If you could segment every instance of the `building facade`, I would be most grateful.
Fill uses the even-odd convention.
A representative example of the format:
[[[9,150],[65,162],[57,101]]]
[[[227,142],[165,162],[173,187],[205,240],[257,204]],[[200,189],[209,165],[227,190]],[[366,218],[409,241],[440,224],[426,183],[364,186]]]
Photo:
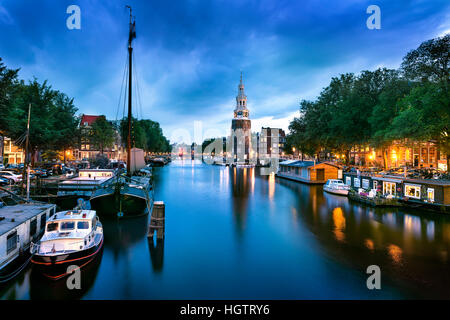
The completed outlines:
[[[83,114],[79,125],[80,131],[80,136],[79,147],[73,150],[73,157],[77,160],[85,160],[94,159],[101,151],[93,144],[91,140],[92,132],[92,125],[98,118],[106,116],[100,115],[101,116],[93,115],[87,115]],[[121,145],[120,133],[116,131],[116,138],[114,144],[112,148],[104,148],[103,154],[110,159],[119,160],[124,160],[126,157],[126,153]]]
[[[387,167],[388,169],[402,167],[404,166],[416,168],[434,168],[446,171],[447,169],[446,155],[439,151],[438,146],[432,141],[394,141],[392,144],[385,148],[378,148],[376,149],[367,145],[356,146],[351,149],[350,156],[350,162],[357,165],[370,166]]]
[[[3,146],[2,151],[0,151],[2,153],[1,158],[2,156],[2,163],[17,164],[24,163],[25,159],[25,153],[23,149],[15,145],[11,139],[7,137],[3,137],[2,142],[0,142]]]
[[[250,162],[252,145],[251,147],[251,121],[249,117],[249,111],[247,108],[247,97],[244,92],[244,86],[241,72],[240,82],[238,86],[238,94],[236,97],[236,106],[234,110],[234,118],[232,119],[231,132],[231,158],[232,163],[239,164],[239,163],[244,164]]]

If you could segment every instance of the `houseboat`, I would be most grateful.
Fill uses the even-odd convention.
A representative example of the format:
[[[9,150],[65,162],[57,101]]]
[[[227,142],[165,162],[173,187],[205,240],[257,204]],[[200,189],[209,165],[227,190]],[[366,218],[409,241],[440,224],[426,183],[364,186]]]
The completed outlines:
[[[325,185],[323,186],[323,190],[329,193],[347,196],[349,192],[350,187],[348,185],[344,184],[342,180],[334,179],[329,179]]]
[[[92,262],[101,251],[103,244],[103,228],[94,210],[75,209],[74,210],[62,211],[55,214],[47,223],[44,235],[38,243],[32,245],[30,250],[32,254],[31,262],[39,271],[49,279],[56,280],[62,278],[68,274],[67,268],[73,264],[81,268]]]
[[[349,186],[350,190],[348,195],[349,199],[373,206],[390,206],[397,207],[402,205],[400,201],[399,201],[401,197],[402,179],[396,176],[385,176],[369,174],[349,173],[343,173],[345,184]]]
[[[426,209],[436,210],[445,213],[450,213],[450,181],[446,180],[422,179],[405,179],[403,182],[403,187],[402,191],[403,193],[402,202],[409,205]]]
[[[57,186],[58,190],[57,193],[58,205],[65,208],[72,208],[76,206],[76,201],[80,198],[89,199],[92,195],[94,191],[114,182],[114,178],[116,174],[116,170],[112,169],[80,169],[77,177],[76,177],[59,182]]]
[[[54,214],[56,210],[56,205],[37,202],[24,203],[11,205],[4,205],[0,201],[0,284],[9,281],[19,274],[28,264],[30,260],[29,248],[32,241],[36,241],[41,237],[44,232],[46,223]]]
[[[374,202],[378,205],[393,205],[397,206],[402,204],[407,206],[433,210],[443,212],[450,213],[450,181],[446,180],[428,179],[410,179],[402,176],[386,175],[373,175],[349,173],[344,173],[344,180],[345,184],[349,185],[353,191],[349,195],[350,199],[357,200],[359,196],[364,202]]]
[[[313,184],[324,184],[330,179],[342,179],[342,171],[337,165],[330,163],[326,162],[316,163],[313,161],[288,160],[280,163],[278,171],[275,176],[279,177],[301,182]]]

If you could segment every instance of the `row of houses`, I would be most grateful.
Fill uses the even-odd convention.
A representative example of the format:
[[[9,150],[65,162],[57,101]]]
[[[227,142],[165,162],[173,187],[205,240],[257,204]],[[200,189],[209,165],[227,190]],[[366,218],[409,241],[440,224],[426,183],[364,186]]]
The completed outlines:
[[[87,115],[83,114],[79,125],[80,131],[80,139],[77,147],[66,151],[65,154],[61,154],[61,158],[64,158],[69,161],[74,160],[85,160],[94,159],[101,152],[90,140],[92,125],[97,119],[106,117],[102,115]],[[0,163],[19,164],[24,162],[25,156],[25,151],[20,147],[14,144],[14,141],[7,137],[0,137]],[[112,147],[103,149],[103,154],[110,159],[123,160],[126,158],[126,152],[124,147],[122,146],[120,134],[116,130],[116,138]]]

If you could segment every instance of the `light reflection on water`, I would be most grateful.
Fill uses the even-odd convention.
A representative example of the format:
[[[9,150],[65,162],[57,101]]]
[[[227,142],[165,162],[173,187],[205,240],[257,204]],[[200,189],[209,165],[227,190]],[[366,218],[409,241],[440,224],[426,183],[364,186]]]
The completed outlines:
[[[124,220],[102,220],[105,232],[105,247],[99,261],[84,272],[82,291],[70,293],[61,283],[51,284],[41,279],[28,270],[7,286],[0,289],[0,299],[48,298],[53,299],[284,299],[370,298],[449,297],[448,256],[450,240],[450,222],[447,216],[394,209],[377,209],[350,202],[346,197],[323,193],[321,186],[311,186],[270,176],[260,176],[257,168],[233,168],[206,165],[188,160],[173,162],[168,166],[154,170],[156,200],[164,200],[166,204],[166,239],[158,241],[146,239],[148,217]],[[366,287],[366,267],[372,264],[380,265],[382,275],[382,291],[369,291]]]

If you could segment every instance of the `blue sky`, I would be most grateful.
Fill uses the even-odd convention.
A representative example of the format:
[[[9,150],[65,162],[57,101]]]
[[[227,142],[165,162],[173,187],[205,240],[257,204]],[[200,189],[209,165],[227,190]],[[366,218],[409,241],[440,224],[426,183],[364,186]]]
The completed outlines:
[[[290,120],[298,114],[299,100],[314,99],[331,78],[341,73],[375,69],[379,67],[398,68],[403,56],[422,42],[450,31],[450,4],[449,0],[400,1],[326,1],[202,0],[175,1],[131,0],[122,1],[64,0],[0,0],[0,56],[10,68],[21,68],[19,75],[21,79],[30,79],[34,76],[42,81],[47,79],[52,86],[74,98],[80,113],[93,114],[104,114],[110,119],[122,118],[123,104],[119,105],[119,96],[127,54],[128,12],[124,5],[131,4],[136,20],[135,61],[140,100],[135,102],[135,116],[152,119],[160,122],[165,135],[173,141],[181,140],[178,136],[185,135],[184,140],[194,140],[194,127],[198,128],[195,139],[227,135],[231,123],[240,71],[244,72],[244,80],[253,131],[259,131],[262,125],[287,129]],[[381,30],[369,30],[366,26],[366,8],[373,3],[381,8]],[[81,8],[81,30],[70,30],[66,28],[67,8],[72,3]]]

